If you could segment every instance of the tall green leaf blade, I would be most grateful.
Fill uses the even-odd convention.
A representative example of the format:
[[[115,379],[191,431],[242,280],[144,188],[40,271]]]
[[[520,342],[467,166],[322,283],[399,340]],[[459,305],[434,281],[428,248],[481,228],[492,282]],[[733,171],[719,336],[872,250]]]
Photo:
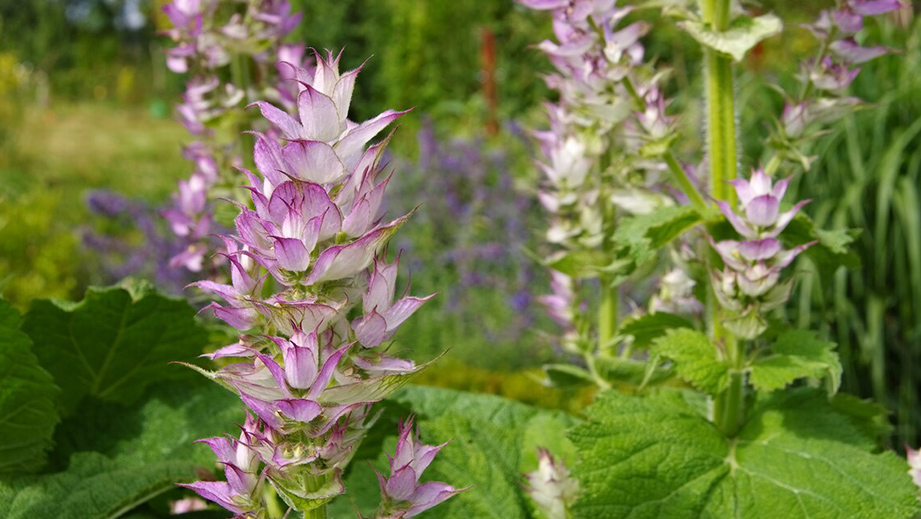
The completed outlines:
[[[51,448],[54,429],[60,419],[54,404],[59,392],[50,374],[41,367],[32,350],[32,344],[28,336],[20,330],[21,316],[7,301],[0,299],[0,472],[28,472],[40,469],[46,460],[46,451]]]
[[[22,329],[33,339],[36,354],[42,366],[50,372],[62,389],[61,406],[64,414],[70,414],[85,396],[92,395],[108,401],[130,404],[140,396],[149,384],[184,375],[182,368],[167,365],[170,361],[193,360],[207,342],[207,333],[194,322],[194,310],[184,300],[166,297],[150,292],[137,294],[136,300],[128,290],[120,288],[90,289],[81,303],[67,304],[44,300],[36,301],[25,317]]]
[[[808,389],[775,393],[756,406],[738,438],[730,440],[689,406],[678,393],[664,392],[645,398],[626,396],[612,391],[603,394],[589,412],[589,421],[569,433],[579,451],[581,460],[574,471],[584,491],[575,506],[575,517],[581,519],[623,518],[636,519],[670,518],[685,519],[742,517],[746,519],[832,519],[844,517],[856,519],[909,519],[921,510],[905,461],[890,452],[877,453],[877,442],[849,418],[832,409],[823,392]]]

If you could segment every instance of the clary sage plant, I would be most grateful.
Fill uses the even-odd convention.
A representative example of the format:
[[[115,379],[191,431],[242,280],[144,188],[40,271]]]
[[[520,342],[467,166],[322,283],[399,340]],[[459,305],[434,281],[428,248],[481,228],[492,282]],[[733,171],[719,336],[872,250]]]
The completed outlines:
[[[197,272],[216,267],[221,257],[214,254],[216,247],[211,236],[221,230],[215,219],[215,203],[219,197],[233,196],[233,188],[243,180],[234,169],[243,165],[244,145],[239,132],[253,129],[253,124],[260,123],[244,110],[248,103],[267,98],[291,110],[295,107],[297,90],[291,80],[292,66],[306,67],[312,58],[304,45],[284,42],[284,38],[296,28],[302,17],[302,13],[293,13],[287,0],[176,0],[165,5],[163,10],[173,26],[165,33],[177,44],[167,51],[167,65],[171,71],[189,76],[182,100],[176,107],[176,116],[195,140],[184,148],[183,155],[195,166],[191,177],[180,181],[171,206],[162,211],[172,230],[184,243],[185,248],[171,259],[171,266]]]
[[[288,62],[298,89],[296,114],[290,114],[267,102],[254,103],[284,140],[257,133],[254,158],[259,175],[245,170],[253,208],[240,204],[235,234],[223,237],[231,268],[231,286],[205,280],[194,284],[226,301],[210,305],[215,315],[242,333],[239,341],[208,356],[213,359],[233,358],[237,361],[206,375],[238,394],[249,412],[239,440],[218,437],[205,440],[225,468],[226,481],[192,483],[190,488],[243,518],[270,518],[269,487],[296,513],[309,518],[326,518],[326,504],[346,490],[341,476],[376,416],[371,407],[402,385],[421,367],[409,360],[390,356],[384,344],[428,298],[396,295],[398,260],[387,261],[386,244],[410,215],[382,223],[378,216],[390,177],[379,162],[388,139],[368,147],[369,141],[406,112],[389,111],[359,125],[346,119],[359,69],[340,74],[338,56],[316,54],[316,65],[311,71]],[[389,475],[378,474],[383,498],[376,518],[411,518],[460,492],[446,483],[419,481],[441,447],[422,445],[408,419],[401,427]]]
[[[551,13],[555,38],[539,44],[555,68],[546,81],[560,99],[547,107],[550,129],[535,133],[542,147],[540,200],[552,218],[545,237],[554,250],[547,258],[553,292],[541,299],[561,330],[559,344],[575,363],[546,366],[549,384],[593,384],[602,390],[583,424],[569,432],[578,454],[564,461],[542,450],[538,470],[528,475],[529,491],[537,508],[546,518],[687,517],[914,517],[920,506],[904,460],[877,448],[884,418],[874,405],[837,393],[842,370],[833,346],[810,331],[791,328],[778,312],[790,298],[796,279],[791,267],[799,254],[810,254],[827,269],[837,268],[851,238],[845,231],[818,230],[800,210],[809,202],[784,197],[794,174],[820,175],[807,151],[827,126],[864,103],[846,93],[863,64],[893,50],[865,44],[862,30],[867,19],[903,8],[898,0],[836,0],[810,25],[785,29],[811,32],[819,50],[801,62],[798,90],[789,92],[773,84],[785,106],[773,121],[764,157],[740,155],[736,78],[741,60],[760,42],[785,30],[776,14],[755,15],[731,0],[700,0],[696,8],[681,1],[647,3],[665,7],[656,24],[674,23],[703,49],[704,153],[682,157],[685,119],[668,105],[669,71],[645,54],[642,38],[656,29],[649,16],[633,17],[644,4],[610,0],[518,0],[527,7]],[[642,289],[642,280],[659,275],[658,289]]]

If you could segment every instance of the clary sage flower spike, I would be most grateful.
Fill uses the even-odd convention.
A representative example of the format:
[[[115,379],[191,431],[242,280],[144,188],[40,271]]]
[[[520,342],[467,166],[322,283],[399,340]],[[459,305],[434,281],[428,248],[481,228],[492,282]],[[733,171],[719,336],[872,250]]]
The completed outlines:
[[[339,73],[339,56],[315,54],[316,68],[310,71],[287,62],[298,91],[295,117],[267,102],[253,103],[286,140],[257,133],[254,156],[259,175],[244,169],[253,209],[240,203],[235,234],[223,237],[231,272],[231,285],[205,280],[193,284],[224,299],[209,306],[216,316],[244,333],[237,342],[208,355],[213,359],[233,358],[237,361],[206,375],[238,394],[250,412],[239,440],[205,439],[225,468],[226,482],[197,482],[188,487],[242,517],[262,517],[262,486],[270,485],[290,507],[301,512],[321,506],[345,490],[340,476],[375,417],[369,408],[405,382],[406,376],[420,369],[413,361],[388,356],[386,345],[399,326],[429,299],[396,294],[398,260],[387,262],[385,244],[410,215],[387,221],[379,215],[388,178],[379,161],[387,140],[368,146],[370,141],[405,112],[388,112],[359,125],[346,118],[358,70]],[[445,483],[419,483],[418,477],[440,449],[418,445],[409,421],[400,429],[400,439],[384,492],[389,517],[411,517],[459,492]]]
[[[722,307],[733,314],[733,318],[726,322],[726,326],[739,337],[753,339],[768,327],[762,313],[780,307],[789,298],[793,281],[780,282],[781,271],[793,262],[796,256],[814,243],[808,243],[788,250],[784,249],[778,237],[807,201],[800,202],[787,211],[781,213],[780,206],[789,182],[789,178],[774,182],[760,169],[756,169],[748,180],[738,179],[731,181],[739,200],[739,212],[734,211],[726,201],[717,201],[717,205],[735,230],[744,240],[710,241],[724,262],[724,270],[712,274],[714,291]]]

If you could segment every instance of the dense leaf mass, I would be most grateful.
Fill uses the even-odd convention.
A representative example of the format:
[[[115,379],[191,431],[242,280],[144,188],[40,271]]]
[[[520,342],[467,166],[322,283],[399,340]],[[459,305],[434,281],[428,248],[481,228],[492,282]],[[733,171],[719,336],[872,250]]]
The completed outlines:
[[[195,311],[184,300],[166,297],[152,292],[132,292],[119,288],[90,289],[81,303],[73,304],[44,300],[36,301],[24,318],[23,329],[35,342],[35,353],[43,367],[49,371],[62,390],[60,404],[63,415],[71,414],[86,395],[93,395],[103,400],[127,404],[133,403],[150,384],[183,375],[184,369],[168,364],[173,361],[192,360],[207,342],[207,333],[194,322]]]
[[[644,399],[607,391],[590,410],[588,422],[573,429],[570,435],[581,456],[575,471],[584,491],[575,508],[575,517],[582,519],[622,518],[633,519],[671,518],[715,519],[719,518],[772,519],[776,518],[805,519],[909,519],[920,511],[916,489],[907,474],[905,461],[890,452],[879,452],[876,440],[829,405],[825,393],[804,389],[776,393],[758,403],[737,439],[728,439],[685,401],[681,392],[667,391]]]
[[[578,422],[562,412],[544,410],[494,396],[419,386],[411,386],[401,390],[385,403],[410,406],[416,413],[423,440],[429,443],[452,442],[443,449],[427,471],[435,479],[454,482],[460,486],[471,484],[475,486],[419,517],[433,519],[527,519],[530,505],[522,484],[522,474],[537,468],[537,447],[545,447],[569,461],[574,460],[574,448],[565,436],[566,429]],[[355,503],[341,498],[333,503],[330,517],[348,517],[354,515],[353,505],[364,511],[372,511],[376,503],[373,479],[368,469],[358,466],[346,483],[350,498],[361,499]],[[378,466],[384,466],[385,460],[379,460]]]

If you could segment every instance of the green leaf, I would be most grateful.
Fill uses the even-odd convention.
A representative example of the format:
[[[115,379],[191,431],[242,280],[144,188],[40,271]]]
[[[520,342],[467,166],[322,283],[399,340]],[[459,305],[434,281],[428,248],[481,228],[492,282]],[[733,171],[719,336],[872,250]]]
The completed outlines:
[[[142,296],[135,300],[129,291],[121,288],[99,289],[91,288],[82,302],[76,304],[41,300],[34,302],[23,323],[23,329],[33,340],[35,353],[43,367],[49,371],[62,390],[60,405],[65,415],[70,414],[85,396],[92,395],[108,401],[130,404],[142,394],[147,386],[155,382],[162,383],[172,378],[185,376],[183,369],[167,364],[172,361],[191,360],[201,353],[207,341],[207,334],[194,320],[195,311],[182,299],[165,297],[148,291],[135,291]]]
[[[39,470],[46,461],[46,451],[52,447],[52,436],[59,419],[55,404],[59,391],[50,375],[39,364],[31,349],[32,343],[28,336],[19,330],[21,319],[20,315],[7,301],[0,299],[0,472],[29,472]]]
[[[727,387],[729,376],[729,367],[718,355],[717,349],[703,333],[689,329],[677,329],[670,331],[663,337],[655,341],[650,349],[651,353],[665,357],[674,361],[674,369],[680,377],[698,389],[712,395],[717,395]]]
[[[615,243],[621,247],[625,248],[638,266],[654,258],[659,250],[671,241],[698,223],[702,218],[692,206],[673,206],[659,209],[651,213],[624,219],[613,236]]]
[[[6,519],[103,519],[116,518],[146,501],[175,487],[175,483],[188,477],[188,463],[183,461],[165,461],[140,467],[111,459],[101,454],[87,452],[74,455],[67,470],[61,473],[10,482],[0,481],[0,515]]]
[[[775,14],[766,14],[754,18],[741,16],[734,19],[729,29],[725,31],[714,31],[707,25],[698,21],[685,21],[677,23],[703,46],[724,54],[728,54],[736,61],[741,61],[748,52],[762,41],[781,32],[783,27],[782,21]]]
[[[243,419],[243,407],[238,398],[215,384],[202,383],[193,385],[164,385],[149,394],[143,405],[130,407],[98,400],[92,397],[86,399],[75,414],[61,423],[55,435],[58,446],[53,455],[64,470],[53,474],[16,479],[0,483],[0,516],[9,519],[31,519],[49,517],[60,519],[92,519],[115,518],[160,494],[175,488],[176,482],[190,482],[199,477],[202,469],[216,469],[216,459],[206,446],[194,443],[198,439],[234,432]]]
[[[589,422],[572,429],[570,436],[579,451],[580,461],[574,471],[583,491],[573,510],[577,519],[629,518],[634,519],[716,519],[742,517],[746,519],[909,519],[921,511],[914,486],[907,472],[907,463],[892,452],[876,453],[876,443],[830,406],[824,393],[807,389],[775,393],[756,407],[737,439],[730,440],[689,406],[680,395],[668,390],[647,398],[626,396],[613,391],[603,394],[589,410]]]
[[[618,331],[619,335],[628,335],[633,337],[633,344],[635,348],[646,348],[656,339],[662,336],[670,329],[683,328],[693,328],[693,324],[685,318],[672,314],[664,312],[658,312],[647,314],[637,317],[625,319]]]
[[[622,259],[614,258],[610,255],[598,250],[582,250],[558,254],[543,262],[547,267],[558,271],[571,277],[580,279],[595,278],[602,274],[613,274],[623,271],[628,266]]]
[[[757,359],[751,366],[750,381],[757,390],[772,391],[783,388],[800,378],[810,378],[817,379],[829,377],[832,393],[836,392],[840,386],[842,370],[837,354],[833,351],[835,344],[818,339],[813,332],[805,330],[791,330],[780,335],[773,346],[771,354]]]
[[[410,386],[399,391],[389,400],[410,407],[417,413],[416,422],[420,428],[422,440],[429,445],[451,441],[438,455],[422,477],[422,481],[443,481],[459,488],[470,486],[467,490],[419,517],[423,519],[527,519],[529,503],[521,484],[523,474],[537,468],[536,448],[540,446],[569,461],[573,459],[575,452],[564,431],[577,421],[564,413],[544,410],[490,395],[480,395],[444,389]],[[371,469],[357,466],[346,483],[350,497],[356,492],[370,493],[370,498],[358,497],[334,500],[329,517],[355,517],[353,504],[366,514],[373,514],[379,494]],[[378,460],[378,467],[383,469],[386,458]],[[393,441],[384,447],[392,453]]]
[[[671,377],[673,373],[672,369],[659,366],[652,366],[647,362],[638,361],[633,359],[602,355],[595,358],[595,367],[599,375],[608,382],[614,384],[626,384],[634,386],[640,386],[645,382],[649,384],[657,384]]]
[[[552,387],[565,388],[593,385],[595,381],[591,374],[583,368],[569,364],[552,364],[543,366],[543,370],[547,376],[547,380]]]
[[[860,266],[860,259],[849,247],[860,233],[860,229],[841,229],[828,231],[817,228],[815,222],[805,214],[800,211],[780,236],[784,244],[790,248],[811,242],[817,242],[804,252],[817,263],[818,270],[825,277],[830,276],[839,267],[856,268]]]
[[[209,448],[193,442],[199,439],[237,432],[244,419],[244,406],[237,396],[216,384],[203,380],[193,384],[168,384],[157,387],[148,394],[142,405],[130,406],[101,401],[92,397],[85,400],[75,415],[62,421],[55,435],[56,447],[54,455],[61,460],[66,460],[71,454],[83,451],[96,451],[118,459],[121,464],[142,466],[167,460],[180,460],[187,463],[189,467],[213,467],[215,458]],[[191,469],[187,477],[195,477]]]

